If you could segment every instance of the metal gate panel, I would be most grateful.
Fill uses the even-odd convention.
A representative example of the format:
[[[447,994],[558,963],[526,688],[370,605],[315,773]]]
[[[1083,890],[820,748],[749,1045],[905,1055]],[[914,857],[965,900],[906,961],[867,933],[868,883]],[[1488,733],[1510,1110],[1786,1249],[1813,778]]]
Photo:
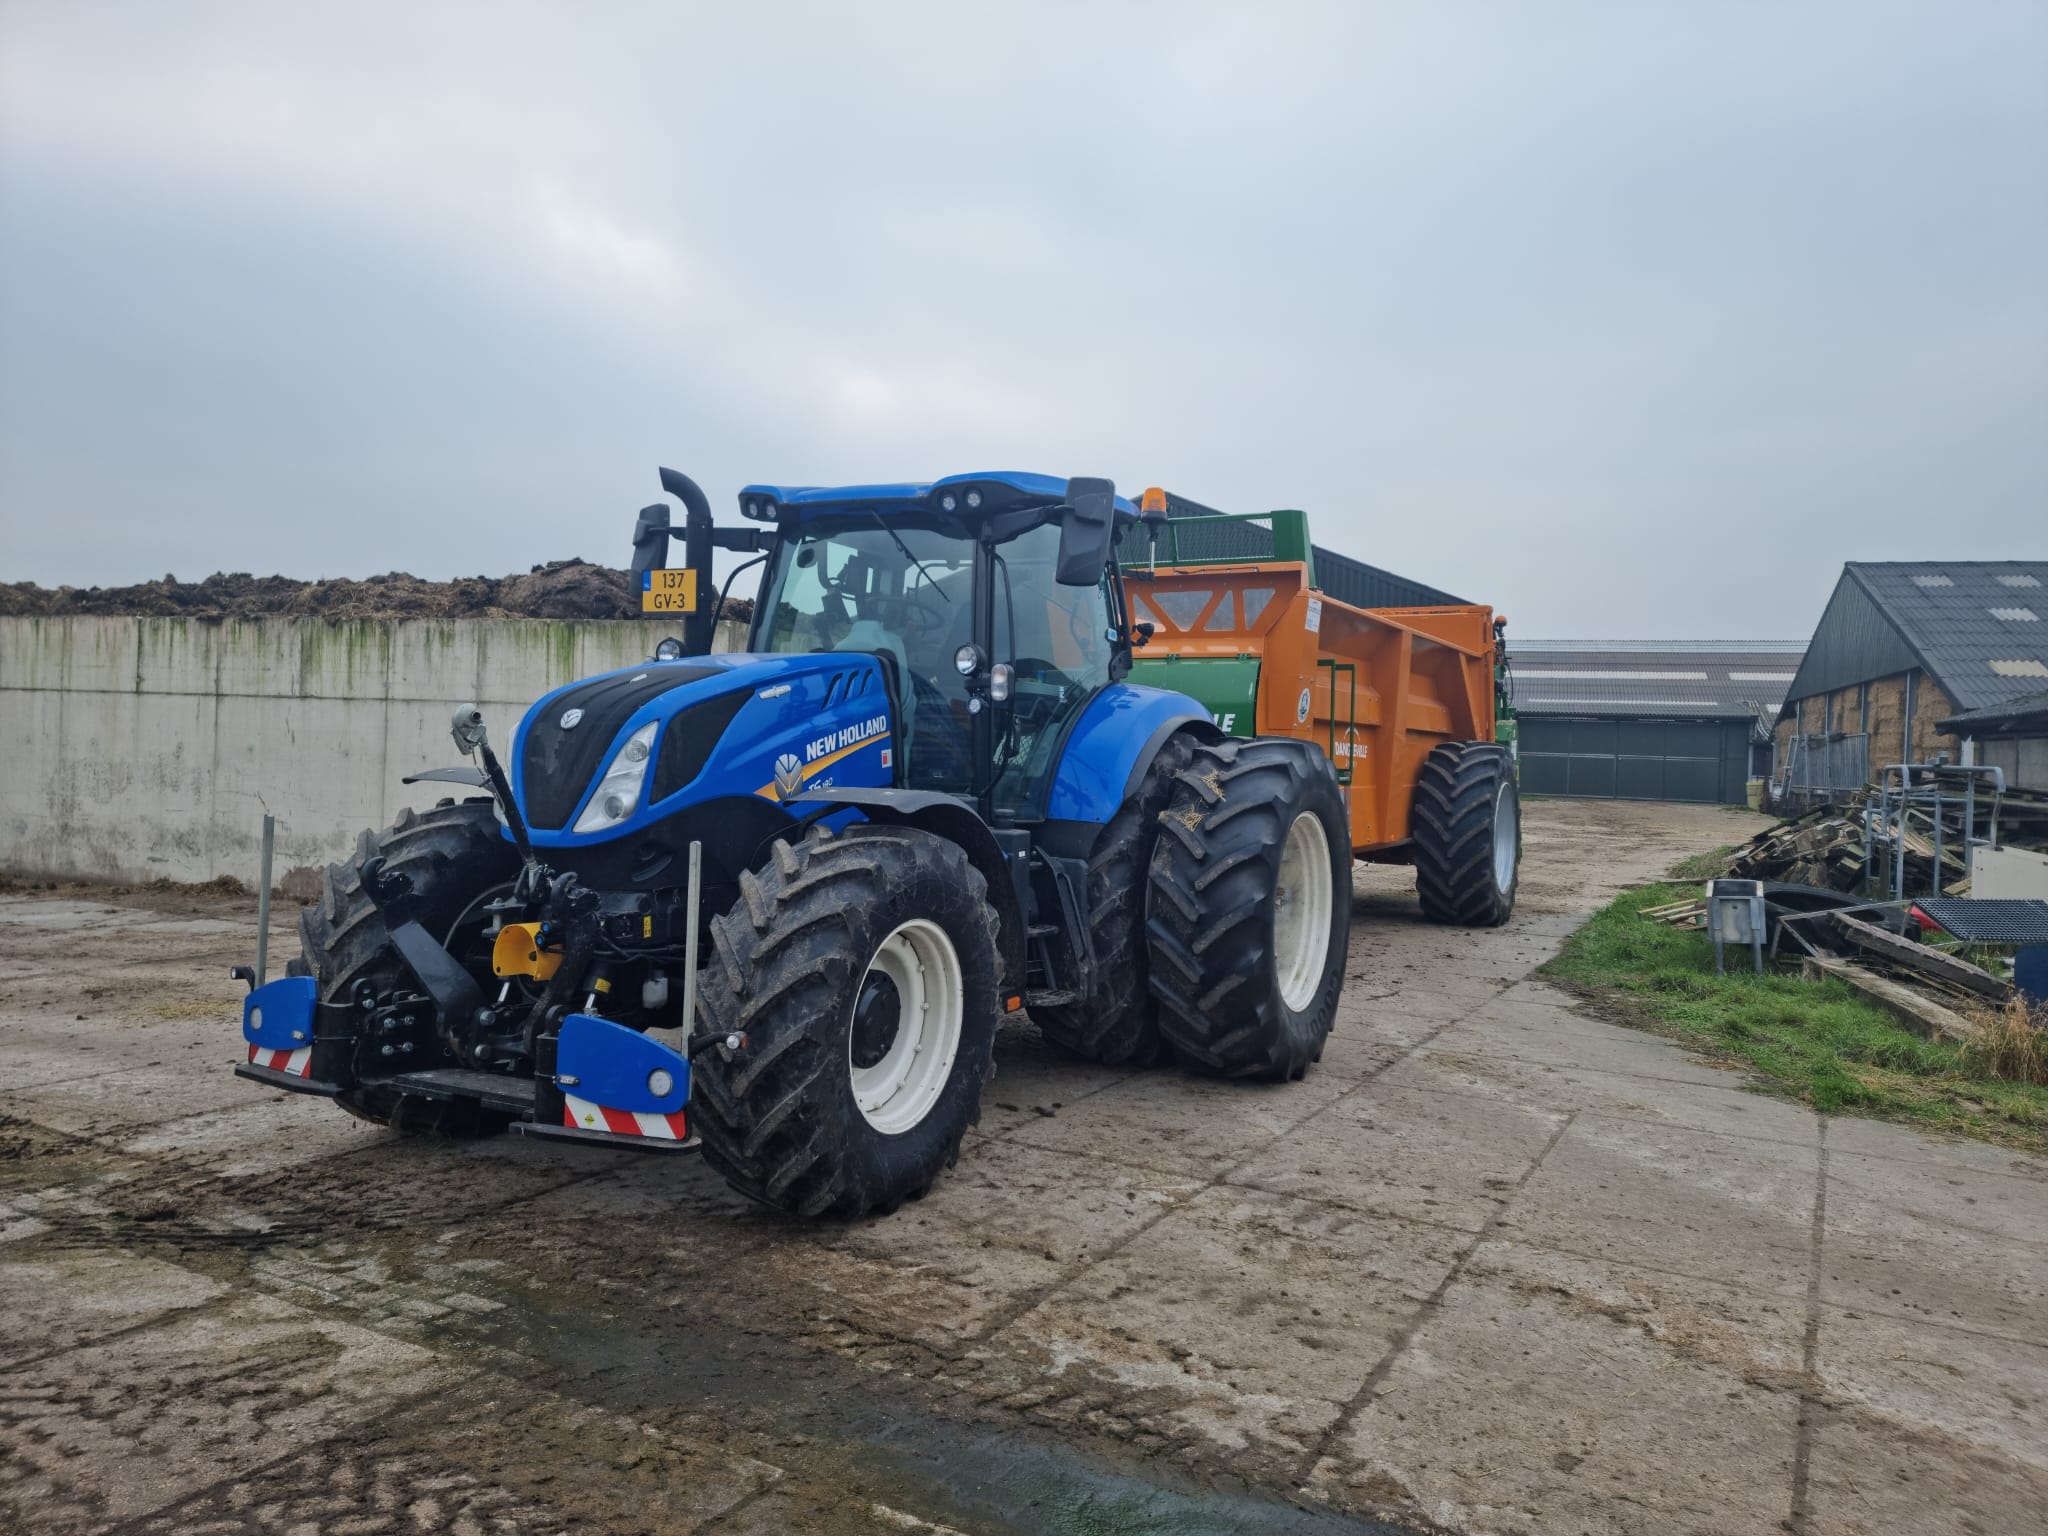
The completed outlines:
[[[1520,728],[1521,783],[1527,793],[1582,797],[1739,803],[1744,797],[1750,728],[1746,722],[1709,721],[1617,720],[1523,716]]]

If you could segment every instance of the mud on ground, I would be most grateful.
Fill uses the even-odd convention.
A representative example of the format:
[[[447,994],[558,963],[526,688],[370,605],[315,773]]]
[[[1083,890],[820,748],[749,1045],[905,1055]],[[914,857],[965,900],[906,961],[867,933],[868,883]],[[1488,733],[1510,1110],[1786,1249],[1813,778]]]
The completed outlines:
[[[250,901],[68,891],[0,894],[0,1435],[0,1525],[28,1531],[1130,1532],[2020,1530],[2048,1506],[2048,1353],[2042,1349],[2048,1179],[2032,1160],[1855,1122],[1822,1122],[1665,1043],[1584,1018],[1528,973],[1612,889],[1744,834],[1745,818],[1710,809],[1552,802],[1529,806],[1525,899],[1509,928],[1472,934],[1422,925],[1404,870],[1361,870],[1348,991],[1326,1058],[1304,1083],[1263,1086],[1085,1067],[1050,1056],[1027,1024],[1004,1031],[980,1129],[926,1201],[859,1225],[803,1225],[745,1205],[698,1161],[407,1140],[233,1078],[235,997],[225,969],[249,953]]]

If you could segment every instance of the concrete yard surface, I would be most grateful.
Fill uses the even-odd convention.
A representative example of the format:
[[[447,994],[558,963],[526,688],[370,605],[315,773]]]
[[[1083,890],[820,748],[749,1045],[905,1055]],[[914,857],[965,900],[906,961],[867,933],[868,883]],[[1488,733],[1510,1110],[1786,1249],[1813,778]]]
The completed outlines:
[[[931,1195],[887,1219],[807,1226],[747,1205],[698,1160],[404,1138],[238,1079],[237,989],[226,973],[253,948],[248,901],[10,888],[0,915],[0,1528],[33,1532],[950,1532],[1999,1533],[2048,1529],[2048,1165],[2011,1152],[1808,1111],[1664,1040],[1589,1018],[1533,972],[1613,891],[1754,830],[1760,819],[1707,806],[1531,802],[1521,907],[1507,928],[1473,933],[1422,924],[1405,870],[1360,868],[1348,987],[1327,1055],[1302,1083],[1257,1086],[1078,1064],[1049,1053],[1028,1024],[1005,1029],[979,1129]],[[296,945],[280,911],[272,957]]]

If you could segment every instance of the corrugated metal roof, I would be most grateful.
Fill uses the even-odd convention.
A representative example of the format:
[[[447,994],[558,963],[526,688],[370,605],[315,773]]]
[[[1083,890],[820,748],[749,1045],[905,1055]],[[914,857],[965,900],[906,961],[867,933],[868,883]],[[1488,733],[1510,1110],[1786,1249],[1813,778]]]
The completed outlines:
[[[1824,611],[1788,699],[1796,700],[1921,666],[1962,711],[1991,707],[2039,689],[2048,676],[2048,562],[1937,562],[1849,562]]]
[[[1529,640],[1508,638],[1517,712],[1527,715],[1662,717],[1771,720],[1798,670],[1802,647],[1799,642],[1710,641],[1668,642]]]
[[[1999,734],[2036,735],[2048,730],[2048,688],[2005,700],[1996,705],[1959,714],[1939,722],[1937,728],[1944,733],[1981,736]]]

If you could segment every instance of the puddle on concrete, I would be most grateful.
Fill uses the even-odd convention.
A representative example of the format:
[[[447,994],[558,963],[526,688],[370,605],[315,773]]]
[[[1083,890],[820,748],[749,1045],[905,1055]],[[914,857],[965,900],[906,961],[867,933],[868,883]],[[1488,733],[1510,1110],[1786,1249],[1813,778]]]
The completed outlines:
[[[1301,1506],[1241,1484],[1221,1486],[1096,1441],[1081,1449],[1036,1424],[1003,1429],[934,1412],[912,1391],[837,1359],[758,1335],[734,1338],[709,1321],[685,1322],[674,1307],[639,1316],[610,1304],[604,1318],[562,1307],[562,1299],[522,1290],[504,1346],[541,1361],[551,1388],[629,1414],[659,1405],[698,1409],[729,1403],[734,1414],[767,1421],[781,1445],[773,1455],[799,1477],[845,1469],[849,1494],[984,1536],[1413,1536],[1409,1527]]]
[[[1091,1458],[1014,1436],[928,1421],[860,1442],[888,1462],[897,1480],[938,1494],[967,1530],[1008,1530],[1042,1536],[1226,1536],[1405,1536],[1404,1527],[1298,1507],[1269,1496],[1167,1484],[1154,1473],[1120,1472]]]

